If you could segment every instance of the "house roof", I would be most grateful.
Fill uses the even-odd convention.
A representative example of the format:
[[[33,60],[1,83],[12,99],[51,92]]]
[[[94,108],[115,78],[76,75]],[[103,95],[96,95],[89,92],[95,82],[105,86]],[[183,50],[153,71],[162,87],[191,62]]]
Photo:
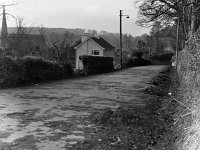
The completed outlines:
[[[80,44],[76,47],[74,48],[76,49],[84,43],[91,39],[92,40],[100,46],[106,50],[114,49],[116,47],[113,46],[105,40],[102,38],[93,37],[89,37],[89,38]]]
[[[113,46],[105,40],[103,38],[91,37],[92,41],[93,40],[102,47],[106,49],[113,49],[116,47]]]

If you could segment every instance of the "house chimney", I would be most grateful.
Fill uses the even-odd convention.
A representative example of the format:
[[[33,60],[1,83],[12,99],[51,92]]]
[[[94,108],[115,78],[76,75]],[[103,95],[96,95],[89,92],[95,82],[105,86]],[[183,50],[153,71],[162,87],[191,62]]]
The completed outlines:
[[[82,38],[82,42],[86,41],[90,36],[88,33],[83,33]]]

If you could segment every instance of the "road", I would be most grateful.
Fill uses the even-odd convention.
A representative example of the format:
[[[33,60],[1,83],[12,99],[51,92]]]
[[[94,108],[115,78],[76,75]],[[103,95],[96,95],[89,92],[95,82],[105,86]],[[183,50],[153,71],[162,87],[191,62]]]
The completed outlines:
[[[80,140],[84,140],[87,134],[93,134],[91,133],[84,133],[85,129],[90,128],[90,129],[95,128],[86,118],[91,112],[108,107],[115,109],[122,105],[131,105],[135,107],[145,107],[145,99],[141,97],[140,90],[148,86],[148,83],[164,66],[147,66],[145,67],[139,67],[131,68],[116,72],[105,74],[86,77],[75,79],[71,79],[39,85],[14,89],[0,90],[0,150],[62,150],[66,149],[75,143]]]

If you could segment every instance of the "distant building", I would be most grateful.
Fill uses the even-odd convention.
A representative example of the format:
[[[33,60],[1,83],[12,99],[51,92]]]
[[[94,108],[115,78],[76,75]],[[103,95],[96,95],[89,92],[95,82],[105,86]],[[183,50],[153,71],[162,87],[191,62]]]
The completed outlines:
[[[6,19],[5,6],[3,6],[3,15],[2,24],[1,33],[0,38],[1,36],[0,40],[1,38],[0,43],[0,48],[4,53],[5,50],[8,46],[8,44],[6,40],[7,40],[8,35],[7,24]]]
[[[79,44],[76,48],[75,46],[76,54],[76,69],[83,69],[83,64],[81,60],[79,58],[84,55],[94,56],[109,57],[114,57],[114,55],[115,47],[113,46],[105,40],[103,38],[99,37],[90,37],[89,34],[85,33],[82,36],[82,40],[81,44]]]

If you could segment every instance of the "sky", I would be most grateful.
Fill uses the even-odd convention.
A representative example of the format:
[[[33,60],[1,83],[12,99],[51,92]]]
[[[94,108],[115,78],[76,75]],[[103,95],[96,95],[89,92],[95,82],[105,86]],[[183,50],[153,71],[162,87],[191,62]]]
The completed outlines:
[[[15,1],[9,0],[0,0],[0,4],[18,3],[17,5],[8,7],[6,8],[6,12],[15,16],[23,17],[25,26],[38,26],[58,28],[74,28],[93,29],[99,31],[105,31],[115,33],[119,33],[119,10],[123,10],[123,15],[129,15],[131,18],[122,17],[122,28],[123,26],[122,32],[125,33],[130,34],[134,36],[138,36],[145,33],[149,33],[149,29],[137,26],[135,22],[137,19],[137,14],[138,10],[135,4],[134,0],[19,0]],[[8,26],[15,26],[15,20],[11,17],[7,16],[7,22]],[[1,17],[0,21],[3,19]]]

